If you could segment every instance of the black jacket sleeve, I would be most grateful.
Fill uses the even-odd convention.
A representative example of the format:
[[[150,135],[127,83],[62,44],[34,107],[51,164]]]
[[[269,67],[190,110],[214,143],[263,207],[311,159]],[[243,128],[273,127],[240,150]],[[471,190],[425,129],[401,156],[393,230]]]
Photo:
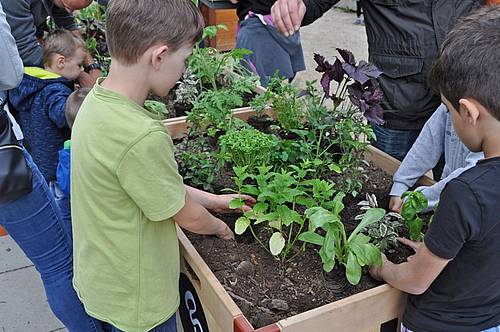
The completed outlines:
[[[70,13],[65,10],[54,5],[52,8],[52,12],[51,15],[54,21],[58,27],[66,29],[71,31],[73,30],[77,30],[79,27],[75,20],[74,16]]]
[[[312,23],[323,15],[327,11],[337,3],[341,0],[303,0],[306,7],[306,12],[304,17],[302,21],[302,26],[308,25]]]

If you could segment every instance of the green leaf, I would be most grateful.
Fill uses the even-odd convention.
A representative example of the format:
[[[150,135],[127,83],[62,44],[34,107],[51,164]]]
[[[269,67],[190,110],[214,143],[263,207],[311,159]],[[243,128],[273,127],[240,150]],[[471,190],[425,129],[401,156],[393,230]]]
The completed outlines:
[[[268,204],[267,204],[263,202],[258,202],[253,206],[252,210],[253,210],[255,214],[262,214],[266,212],[268,208]]]
[[[306,208],[310,208],[316,205],[316,204],[315,200],[309,197],[301,196],[300,196],[296,198],[296,203],[305,206]]]
[[[272,255],[276,256],[280,254],[282,251],[285,245],[286,241],[282,234],[280,232],[277,232],[273,233],[269,241],[269,247]]]
[[[250,221],[247,217],[243,216],[239,218],[238,218],[235,223],[235,233],[239,235],[243,234],[249,226],[250,225]]]
[[[231,201],[229,204],[229,208],[232,209],[238,209],[242,208],[245,204],[245,202],[240,198],[236,198],[232,200]]]
[[[386,212],[384,209],[378,208],[371,208],[367,210],[366,211],[361,221],[354,230],[351,234],[348,239],[348,242],[350,242],[352,238],[356,236],[362,229],[376,222],[377,222],[384,217]]]
[[[334,215],[327,210],[321,207],[314,207],[306,210],[305,213],[306,216],[309,220],[309,230],[312,231],[317,230],[315,229],[320,228],[327,229],[326,225],[332,223],[339,222],[340,220],[338,216]]]
[[[257,217],[255,224],[259,224],[265,221],[272,221],[277,219],[277,217],[278,217],[276,212],[273,212],[266,214],[262,216]]]
[[[326,272],[330,272],[333,268],[335,264],[335,246],[337,241],[341,241],[337,237],[338,230],[336,225],[329,224],[327,232],[323,244],[319,252],[321,258],[323,263],[323,268]]]
[[[421,218],[419,217],[415,217],[414,219],[408,220],[406,221],[407,227],[408,225],[410,235],[410,239],[414,241],[421,241],[423,238],[422,227],[423,229],[423,222]]]
[[[353,238],[351,242],[353,242],[362,245],[362,244],[366,244],[370,242],[370,237],[364,234],[360,233]]]
[[[259,191],[255,186],[251,185],[243,185],[241,189],[243,193],[251,195],[256,196],[260,193]]]
[[[329,170],[334,172],[338,174],[342,173],[342,170],[338,164],[333,163],[328,165]]]
[[[349,282],[353,285],[357,285],[359,282],[361,278],[362,269],[357,260],[356,257],[353,252],[349,251],[346,266],[346,276]]]
[[[299,235],[298,239],[304,242],[315,244],[320,246],[323,245],[324,241],[325,238],[322,236],[314,232],[308,231]]]
[[[367,265],[368,266],[376,263],[380,261],[381,263],[381,257],[380,250],[374,245],[370,243],[361,243],[357,241],[352,241],[349,245],[349,250],[353,252],[357,259],[359,265],[363,266]]]

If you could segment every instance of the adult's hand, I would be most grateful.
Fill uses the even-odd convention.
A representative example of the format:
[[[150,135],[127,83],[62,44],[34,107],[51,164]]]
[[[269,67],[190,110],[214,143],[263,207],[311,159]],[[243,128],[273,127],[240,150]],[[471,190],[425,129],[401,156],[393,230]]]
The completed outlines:
[[[278,30],[287,37],[293,34],[294,32],[299,30],[302,21],[306,12],[306,7],[303,0],[277,0],[271,8],[271,12],[273,23]]]

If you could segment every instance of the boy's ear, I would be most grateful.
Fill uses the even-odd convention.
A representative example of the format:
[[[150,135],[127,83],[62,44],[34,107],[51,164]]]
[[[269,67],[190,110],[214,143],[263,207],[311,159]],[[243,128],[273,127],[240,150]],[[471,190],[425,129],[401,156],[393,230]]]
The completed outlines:
[[[464,119],[470,125],[475,126],[477,122],[480,115],[480,106],[476,100],[469,98],[463,98],[459,100],[460,110],[461,115]]]
[[[168,54],[169,50],[168,46],[164,45],[163,45],[155,47],[152,51],[152,64],[154,68],[154,69],[158,70],[161,66],[162,62],[164,61]]]
[[[66,60],[64,56],[60,54],[56,54],[53,61],[56,65],[57,68],[61,70],[64,69],[65,65],[65,60]]]

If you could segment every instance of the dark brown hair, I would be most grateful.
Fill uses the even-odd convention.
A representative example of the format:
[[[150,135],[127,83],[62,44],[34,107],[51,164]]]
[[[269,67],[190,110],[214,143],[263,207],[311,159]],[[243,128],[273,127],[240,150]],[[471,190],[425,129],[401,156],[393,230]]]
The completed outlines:
[[[441,48],[440,53],[431,70],[429,80],[430,84],[449,101],[455,109],[459,110],[459,102],[461,98],[472,98],[476,100],[492,114],[500,122],[500,90],[498,86],[498,80],[500,76],[500,6],[485,6],[468,16],[460,20],[446,38]]]
[[[158,43],[166,44],[173,52],[183,45],[189,43],[193,44],[201,38],[204,25],[204,21],[198,9],[191,0],[111,0],[107,10],[107,44],[111,56],[127,64],[134,64],[144,53],[150,47]]]

